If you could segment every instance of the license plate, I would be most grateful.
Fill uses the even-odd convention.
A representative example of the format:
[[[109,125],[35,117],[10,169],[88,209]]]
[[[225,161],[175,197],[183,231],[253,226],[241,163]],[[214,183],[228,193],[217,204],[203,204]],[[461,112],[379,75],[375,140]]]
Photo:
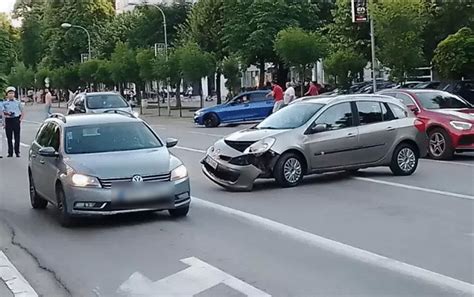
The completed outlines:
[[[206,163],[214,169],[217,169],[218,165],[217,161],[216,161],[209,156],[207,156],[206,159]]]

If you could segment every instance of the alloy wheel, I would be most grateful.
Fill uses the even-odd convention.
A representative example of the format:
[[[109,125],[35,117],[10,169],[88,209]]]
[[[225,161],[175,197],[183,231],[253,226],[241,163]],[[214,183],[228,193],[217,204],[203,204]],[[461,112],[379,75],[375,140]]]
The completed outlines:
[[[436,157],[440,157],[445,152],[446,148],[446,141],[444,135],[438,132],[436,132],[431,135],[430,140],[430,146],[429,144],[430,152],[431,154]]]
[[[285,162],[284,167],[284,175],[286,180],[290,183],[294,183],[298,181],[301,177],[302,173],[302,168],[301,164],[299,160],[295,158],[290,158]]]
[[[398,153],[397,160],[398,166],[405,172],[409,172],[415,167],[416,163],[416,158],[415,154],[412,149],[405,147]]]

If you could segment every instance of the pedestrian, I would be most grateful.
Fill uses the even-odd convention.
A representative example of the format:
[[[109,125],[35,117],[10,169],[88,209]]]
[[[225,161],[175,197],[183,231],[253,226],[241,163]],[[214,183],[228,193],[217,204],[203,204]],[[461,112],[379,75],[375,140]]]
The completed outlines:
[[[283,89],[279,85],[274,82],[271,82],[271,85],[272,91],[267,94],[266,97],[273,97],[275,102],[274,105],[272,113],[274,113],[280,109],[284,103],[283,99]]]
[[[193,94],[193,88],[190,84],[187,89],[186,95],[187,95],[189,99],[191,99]]]
[[[0,97],[0,159],[3,158],[3,144],[5,140],[4,126],[3,119],[3,107],[4,99]]]
[[[286,89],[284,93],[284,105],[286,106],[296,99],[295,90],[292,83],[291,82],[287,82],[286,85]]]
[[[15,94],[16,90],[14,87],[8,87],[5,92],[7,97],[3,104],[2,108],[4,121],[5,130],[8,144],[8,153],[7,157],[13,157],[13,150],[18,158],[20,156],[20,139],[21,121],[23,120],[24,114],[23,107],[20,101],[15,98]],[[13,147],[13,137],[15,142]]]
[[[310,82],[310,85],[308,91],[303,95],[308,96],[315,96],[319,95],[319,90],[317,82]]]
[[[48,118],[51,114],[51,110],[53,98],[53,96],[49,88],[46,88],[45,91],[45,106],[46,118]]]

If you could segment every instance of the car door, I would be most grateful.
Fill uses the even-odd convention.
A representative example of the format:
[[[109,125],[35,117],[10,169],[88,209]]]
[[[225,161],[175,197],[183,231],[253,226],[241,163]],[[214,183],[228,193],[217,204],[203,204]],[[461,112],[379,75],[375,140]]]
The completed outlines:
[[[228,103],[219,115],[222,122],[241,122],[245,120],[245,119],[249,117],[250,108],[249,95],[247,94],[243,94],[233,99],[230,103]]]
[[[250,112],[249,120],[260,120],[264,119],[271,114],[272,110],[273,110],[274,100],[271,98],[266,97],[266,93],[253,93],[251,94],[250,95],[250,108],[249,112]]]
[[[31,171],[35,186],[37,192],[41,195],[45,197],[50,197],[46,194],[48,193],[46,177],[44,173],[44,166],[45,162],[44,157],[39,154],[40,149],[48,146],[53,133],[54,133],[54,124],[51,122],[46,122],[40,129],[35,140],[32,145],[31,150],[30,156],[31,160]]]
[[[368,164],[378,161],[384,157],[395,140],[396,136],[396,124],[389,115],[389,111],[385,105],[378,101],[357,101],[356,104],[358,115],[359,149],[355,152],[355,156],[358,160],[359,163]]]
[[[85,97],[81,95],[82,96],[77,97],[74,103],[73,112],[76,113],[86,113],[85,102]]]
[[[40,165],[42,165],[43,179],[44,180],[43,185],[45,193],[47,197],[55,197],[55,185],[58,174],[58,157],[50,157],[40,156]],[[51,147],[55,149],[56,153],[60,151],[61,130],[60,126],[53,122],[51,136],[47,147]]]
[[[327,108],[316,120],[312,125],[323,124],[327,125],[327,130],[313,134],[307,136],[305,142],[305,149],[311,156],[311,166],[313,170],[318,170],[348,165],[351,165],[357,162],[353,157],[354,150],[358,148],[358,131],[354,124],[353,113],[353,106],[348,102],[343,102]]]

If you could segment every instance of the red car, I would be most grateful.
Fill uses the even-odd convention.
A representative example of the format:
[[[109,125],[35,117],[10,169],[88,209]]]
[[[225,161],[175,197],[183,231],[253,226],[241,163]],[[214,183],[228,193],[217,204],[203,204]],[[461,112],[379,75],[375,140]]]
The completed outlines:
[[[474,151],[474,107],[470,103],[458,96],[447,92],[435,90],[409,89],[391,89],[381,91],[380,94],[391,96],[400,100],[411,109],[424,124],[430,141],[428,154],[434,159],[452,159],[455,152],[463,152]]]

